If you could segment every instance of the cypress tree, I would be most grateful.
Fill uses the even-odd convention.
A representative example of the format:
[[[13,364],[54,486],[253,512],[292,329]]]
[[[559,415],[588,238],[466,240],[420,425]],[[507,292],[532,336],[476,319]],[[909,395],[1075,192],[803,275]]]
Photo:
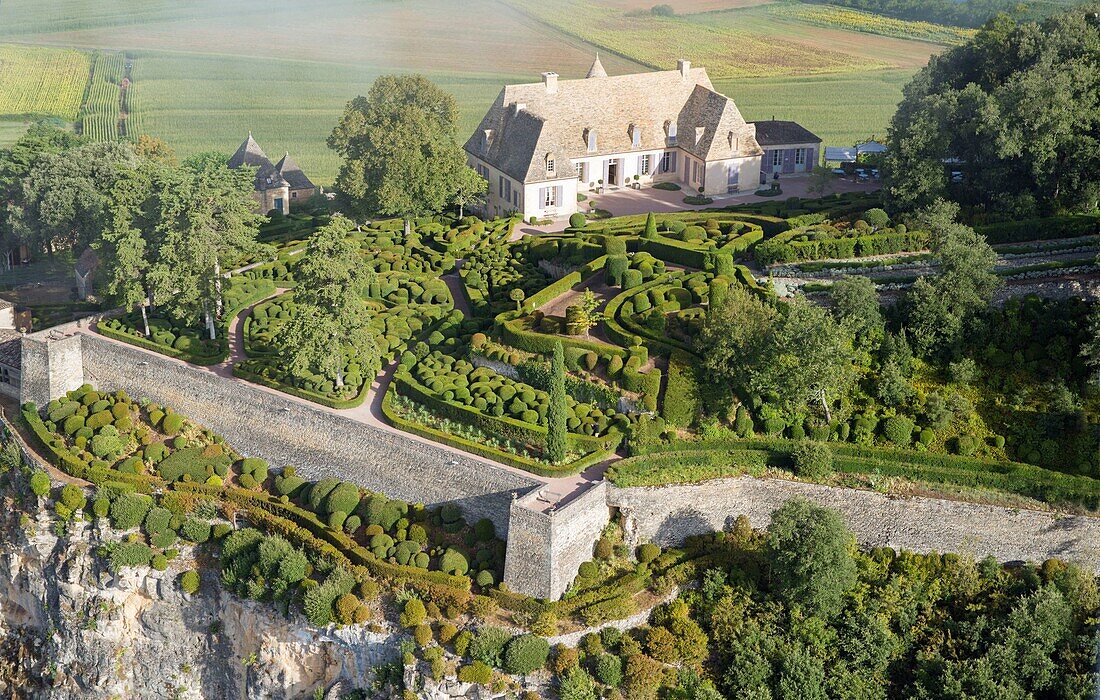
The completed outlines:
[[[650,212],[647,217],[643,237],[649,239],[655,239],[657,236],[657,228],[654,214]]]
[[[558,464],[565,460],[567,448],[567,418],[568,410],[565,383],[565,366],[562,346],[559,341],[554,347],[552,358],[550,385],[549,389],[550,399],[548,415],[548,428],[546,448],[546,456],[551,463]]]

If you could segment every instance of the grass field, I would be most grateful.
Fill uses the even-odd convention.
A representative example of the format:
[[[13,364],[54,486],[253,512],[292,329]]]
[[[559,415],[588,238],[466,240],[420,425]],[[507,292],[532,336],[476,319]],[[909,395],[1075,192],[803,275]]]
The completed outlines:
[[[733,97],[746,120],[756,120],[773,118],[798,121],[831,145],[852,145],[873,135],[882,138],[901,96],[902,88],[913,74],[913,70],[900,69],[857,74],[742,80],[715,80],[715,89]]]
[[[68,98],[67,120],[77,117],[92,55],[124,53],[133,63],[132,84],[127,94],[127,131],[163,137],[183,156],[206,150],[233,151],[250,129],[273,159],[290,150],[316,182],[330,184],[339,164],[324,142],[347,100],[366,91],[378,74],[420,71],[455,95],[460,107],[460,139],[470,132],[505,82],[536,82],[541,72],[553,69],[565,78],[583,77],[597,48],[609,73],[620,74],[656,67],[669,70],[683,56],[708,69],[717,87],[731,95],[748,118],[795,118],[836,146],[883,131],[906,78],[942,46],[814,24],[797,17],[782,16],[783,9],[815,6],[760,4],[760,0],[668,0],[679,16],[661,19],[644,12],[659,0],[556,0],[551,11],[539,0],[463,0],[460,12],[452,0],[323,0],[305,5],[272,4],[261,0],[197,0],[181,4],[154,0],[4,0],[0,5],[0,41],[86,51],[47,51],[83,61]],[[94,132],[110,138],[118,91],[93,79],[88,112],[95,115]],[[0,107],[0,143],[13,140],[24,127],[9,108]],[[15,54],[39,51],[14,47]]]
[[[900,20],[862,11],[829,5],[816,5],[801,3],[777,3],[767,7],[768,12],[779,18],[795,20],[817,26],[847,30],[906,39],[914,39],[950,45],[962,44],[975,34],[975,30],[917,21]]]
[[[4,147],[18,140],[26,131],[30,124],[23,121],[0,121],[0,148]]]
[[[88,78],[89,60],[86,54],[76,51],[47,48],[0,45],[0,115],[31,115],[54,116],[71,121],[76,117]]]

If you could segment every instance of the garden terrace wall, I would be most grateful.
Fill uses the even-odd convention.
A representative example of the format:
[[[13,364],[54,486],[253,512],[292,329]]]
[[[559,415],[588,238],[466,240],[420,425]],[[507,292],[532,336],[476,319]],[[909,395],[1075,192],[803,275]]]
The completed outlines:
[[[468,521],[490,518],[502,536],[506,533],[512,492],[522,493],[541,483],[537,480],[444,447],[354,421],[327,410],[287,398],[243,382],[224,379],[213,373],[98,337],[84,335],[84,378],[104,391],[126,390],[130,395],[172,407],[194,421],[226,437],[241,453],[266,459],[274,465],[295,464],[301,476],[312,479],[336,477],[397,498],[430,505],[453,501],[460,505]]]
[[[900,498],[875,492],[772,479],[741,477],[689,485],[609,489],[608,500],[624,517],[627,540],[630,545],[650,541],[666,546],[682,544],[687,537],[729,528],[740,514],[746,515],[755,528],[767,527],[772,513],[793,497],[802,497],[840,512],[861,544],[869,547],[884,546],[918,552],[954,552],[980,559],[990,555],[1001,561],[1040,561],[1054,557],[1076,562],[1091,571],[1100,572],[1100,519],[920,497]]]

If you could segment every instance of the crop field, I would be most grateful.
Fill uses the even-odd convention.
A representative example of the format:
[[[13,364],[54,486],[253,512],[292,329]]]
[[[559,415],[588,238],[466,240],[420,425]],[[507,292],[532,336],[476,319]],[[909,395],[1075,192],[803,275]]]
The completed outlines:
[[[72,83],[64,118],[76,120],[87,87],[87,132],[99,138],[113,138],[119,116],[117,81],[87,80],[93,55],[125,55],[133,62],[132,81],[121,106],[129,136],[143,133],[164,138],[182,156],[213,149],[231,153],[250,129],[273,159],[290,150],[316,182],[329,184],[339,164],[324,142],[347,100],[366,91],[378,74],[420,71],[455,95],[460,111],[460,140],[471,131],[504,83],[537,81],[541,72],[553,69],[565,78],[582,77],[597,50],[611,75],[672,66],[683,56],[707,68],[718,89],[728,91],[748,118],[796,118],[831,144],[847,143],[884,130],[906,78],[942,47],[931,43],[863,33],[850,28],[817,26],[784,8],[820,10],[816,5],[761,4],[754,0],[669,0],[677,16],[663,19],[646,12],[657,0],[559,0],[551,10],[536,0],[466,0],[458,13],[452,0],[326,0],[306,6],[272,6],[259,0],[203,0],[171,4],[158,0],[59,0],[48,7],[36,0],[5,0],[0,6],[0,40],[50,47],[30,51],[80,62],[68,75]],[[25,125],[0,126],[0,143],[13,140]],[[5,97],[6,82],[0,82],[0,105]],[[0,119],[16,111],[0,107]],[[0,75],[14,64],[5,60]]]
[[[84,103],[80,115],[81,133],[95,141],[117,140],[119,136],[118,128],[121,92],[120,87],[124,71],[125,56],[120,53],[99,53],[94,56],[91,76],[89,80]]]
[[[955,45],[963,43],[975,34],[975,30],[936,24],[928,22],[902,20],[862,11],[829,5],[815,5],[799,3],[782,3],[767,6],[767,11],[777,17],[796,20],[817,26],[862,32],[906,39],[914,39],[949,45]]]
[[[508,2],[553,27],[619,55],[626,56],[655,69],[673,69],[678,58],[691,57],[696,65],[705,66],[712,77],[738,78],[812,74],[887,68],[893,65],[888,61],[845,53],[832,48],[787,41],[779,51],[775,41],[766,35],[743,29],[736,24],[628,13],[594,5],[582,0],[567,0],[551,5],[539,0],[508,0]],[[710,13],[691,17],[710,18]]]
[[[871,136],[883,137],[896,105],[901,99],[901,90],[914,72],[900,69],[856,74],[744,80],[715,80],[715,89],[733,97],[746,120],[755,120],[775,118],[798,121],[831,145],[852,145]]]
[[[30,115],[53,116],[69,121],[75,120],[88,77],[89,59],[87,55],[78,51],[49,48],[0,45],[0,115]]]

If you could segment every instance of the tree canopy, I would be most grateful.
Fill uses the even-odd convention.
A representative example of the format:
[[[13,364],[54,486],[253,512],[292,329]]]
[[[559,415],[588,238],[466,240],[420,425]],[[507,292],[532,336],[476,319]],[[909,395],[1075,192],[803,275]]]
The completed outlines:
[[[890,128],[890,147],[885,164],[888,200],[894,209],[908,211],[932,203],[937,197],[948,197],[976,210],[1004,215],[1026,216],[1055,211],[1095,209],[1100,198],[1100,83],[1096,67],[1100,61],[1100,23],[1096,19],[1097,5],[1078,6],[1038,23],[1017,23],[1002,15],[988,22],[969,43],[933,57],[907,86]],[[951,182],[952,169],[964,173],[960,182]]]
[[[328,140],[328,146],[340,154],[343,160],[336,184],[350,210],[357,214],[411,217],[439,212],[453,203],[467,204],[485,189],[485,181],[467,166],[465,153],[455,140],[457,108],[454,98],[423,76],[381,76],[373,84],[367,96],[360,96],[348,102],[343,115]]]

